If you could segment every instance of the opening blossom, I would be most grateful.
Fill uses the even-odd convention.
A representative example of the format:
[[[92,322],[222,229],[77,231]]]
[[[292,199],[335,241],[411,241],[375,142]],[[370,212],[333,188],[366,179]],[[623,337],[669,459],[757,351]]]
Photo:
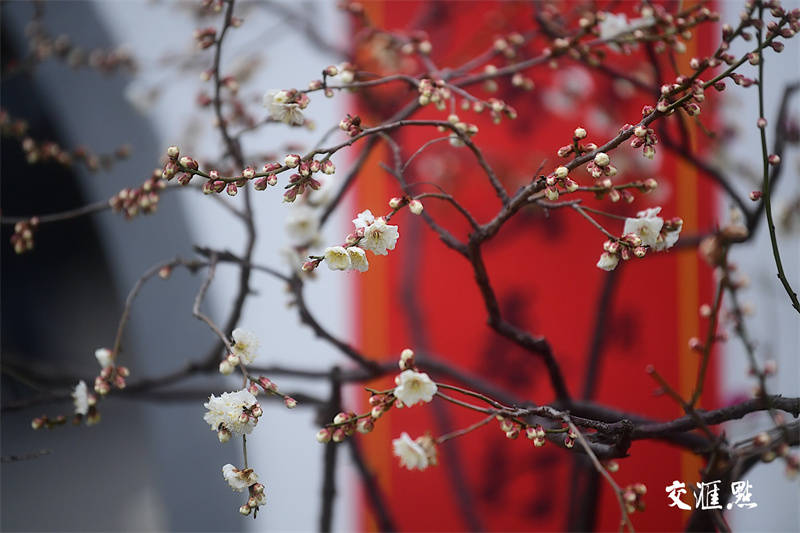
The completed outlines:
[[[394,390],[394,396],[404,405],[409,407],[421,402],[427,403],[431,401],[438,389],[436,384],[430,378],[426,373],[416,372],[410,369],[404,371],[395,378],[395,381],[397,386]]]
[[[387,250],[393,250],[399,237],[398,226],[387,225],[384,219],[380,216],[366,228],[364,232],[364,237],[360,243],[363,248],[371,251],[377,255],[388,255]]]
[[[638,212],[636,218],[626,218],[624,227],[623,234],[636,234],[641,238],[642,244],[654,248],[664,223],[663,219],[657,216],[661,209],[660,207],[657,207]]]
[[[619,262],[619,255],[615,254],[611,254],[607,252],[603,252],[596,266],[601,269],[608,271],[614,270]]]
[[[410,470],[425,470],[428,466],[437,464],[436,449],[433,439],[429,436],[425,436],[412,440],[408,434],[403,432],[400,437],[392,441],[393,449],[393,454],[399,458],[401,465]]]
[[[71,395],[73,399],[75,414],[86,416],[89,410],[89,399],[88,388],[85,381],[81,380],[74,389]]]
[[[241,492],[257,482],[258,478],[254,471],[250,469],[241,470],[235,467],[231,464],[227,464],[222,467],[223,476],[234,491]]]
[[[204,419],[210,426],[212,431],[227,432],[239,435],[250,434],[258,421],[258,415],[260,415],[260,408],[257,403],[255,396],[245,389],[236,392],[224,393],[218,398],[212,394],[204,405],[208,412],[204,415]]]
[[[113,359],[111,350],[104,348],[100,348],[95,351],[95,356],[98,362],[102,368],[113,367]]]
[[[260,343],[255,334],[251,331],[241,328],[235,328],[232,333],[233,342],[232,347],[233,354],[240,358],[240,360],[246,364],[251,364],[257,356],[257,351]]]
[[[279,91],[271,91],[265,94],[263,101],[263,105],[268,108],[270,118],[291,125],[303,125],[305,120],[302,110],[308,106],[309,100],[306,95],[295,90],[281,90]]]

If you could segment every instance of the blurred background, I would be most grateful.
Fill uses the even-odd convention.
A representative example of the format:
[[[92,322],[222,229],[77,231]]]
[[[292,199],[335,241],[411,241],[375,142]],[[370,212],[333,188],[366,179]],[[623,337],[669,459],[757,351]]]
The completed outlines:
[[[69,412],[69,404],[50,405],[47,398],[97,374],[94,349],[112,344],[124,299],[135,281],[152,265],[178,255],[190,258],[195,244],[237,251],[245,241],[238,223],[220,203],[189,190],[163,195],[157,213],[129,220],[110,212],[48,226],[37,233],[34,253],[17,257],[8,244],[11,228],[2,226],[2,456],[50,451],[35,459],[2,464],[2,530],[254,530],[307,531],[319,528],[324,448],[313,439],[319,424],[314,407],[287,411],[280,402],[263,402],[265,415],[248,444],[250,462],[267,486],[268,502],[254,522],[237,515],[241,495],[231,492],[219,474],[222,464],[241,462],[239,446],[219,444],[202,418],[206,396],[238,387],[218,375],[200,376],[138,399],[122,396],[103,401],[101,425],[30,431],[32,417]],[[200,69],[208,68],[210,53],[194,50],[193,29],[219,25],[219,17],[200,17],[194,3],[150,2],[2,3],[2,108],[15,118],[25,118],[36,137],[109,155],[128,144],[132,155],[96,172],[52,164],[29,166],[17,139],[2,138],[2,216],[52,213],[102,200],[148,179],[171,143],[192,155],[223,152],[210,112],[196,108]],[[705,330],[696,309],[711,298],[712,272],[690,248],[650,258],[608,275],[594,267],[603,238],[571,213],[526,211],[488,246],[487,262],[507,318],[551,339],[574,394],[663,420],[681,416],[677,405],[655,394],[643,366],[652,362],[671,382],[690,385],[696,365],[686,341]],[[618,512],[611,495],[574,456],[552,446],[537,451],[487,428],[441,447],[441,466],[425,473],[399,470],[389,444],[401,432],[443,434],[476,420],[435,403],[423,411],[391,413],[360,444],[395,527],[402,530],[556,530],[615,529]],[[344,275],[321,269],[306,298],[327,328],[351,339],[367,353],[391,362],[406,347],[456,363],[516,397],[547,403],[553,397],[540,363],[489,330],[467,263],[443,247],[419,221],[401,213],[398,249],[388,258],[376,258],[367,276]],[[498,126],[469,115],[482,128],[477,140],[512,191],[582,125],[596,142],[611,136],[653,98],[626,84],[566,61],[557,68],[530,71],[537,89],[526,94],[501,85],[498,96],[516,107],[521,118]],[[243,98],[256,108],[266,90],[306,86],[325,66],[342,62],[348,49],[370,71],[386,68],[369,51],[377,44],[367,39],[354,47],[354,25],[332,2],[237,3],[244,25],[231,34],[222,59],[241,80]],[[135,376],[155,376],[176,370],[206,351],[214,338],[190,313],[201,278],[177,269],[168,281],[152,280],[137,298],[125,340],[127,364]],[[425,28],[439,65],[456,64],[485,50],[495,36],[532,27],[538,3],[368,2],[365,8],[375,24],[390,29]],[[779,373],[769,381],[770,391],[798,397],[800,330],[775,275],[764,224],[733,256],[748,279],[749,328],[759,342],[759,355],[777,360]],[[655,204],[685,220],[685,234],[699,234],[731,220],[730,201],[669,150],[660,148],[653,163],[626,149],[614,161],[624,176],[660,179],[658,192],[618,211],[629,214]],[[257,276],[240,325],[256,331],[263,342],[259,363],[320,370],[346,361],[300,323],[283,286],[267,276]],[[742,195],[758,187],[757,102],[752,91],[730,90],[709,96],[707,125],[725,133],[711,143],[695,133],[694,148],[730,175]],[[638,530],[680,529],[688,515],[669,508],[662,488],[677,479],[693,485],[700,464],[665,444],[636,443],[616,477],[620,484],[646,482],[648,511],[633,518]],[[359,100],[350,96],[314,97],[308,114],[318,125],[315,132],[270,125],[243,138],[247,154],[288,153],[293,146],[311,146],[347,113],[357,112],[372,124],[412,96],[404,90],[392,90]],[[734,530],[789,531],[798,529],[797,485],[786,480],[780,460],[747,473],[758,509],[735,509],[726,515]],[[495,212],[467,154],[438,142],[409,168],[409,179],[434,181],[461,199],[482,221]],[[28,52],[31,21],[41,9],[40,25],[54,36],[65,34],[84,49],[130,50],[138,69],[104,73],[50,59],[29,72],[17,67]],[[381,147],[323,235],[323,242],[339,242],[354,214],[368,208],[380,213],[398,189],[376,162],[389,159]],[[333,529],[344,531],[379,528],[348,453],[339,453]],[[798,153],[790,150],[775,201],[786,271],[796,284],[800,269],[800,240],[797,233]],[[704,408],[725,405],[752,394],[745,355],[734,339],[717,349]],[[268,192],[254,196],[260,239],[254,261],[288,272],[285,204]],[[785,83],[797,81],[800,47],[790,40],[783,54],[766,56],[768,119],[773,125]],[[235,270],[221,265],[204,306],[214,318],[224,317],[236,288]],[[328,383],[275,377],[282,390],[327,398]],[[732,442],[769,426],[766,417],[751,415],[724,428]],[[641,50],[629,57],[609,51],[609,57],[634,74],[647,71]],[[419,130],[396,135],[407,156],[429,138]],[[364,409],[364,393],[356,386],[346,388],[346,404]],[[738,19],[739,4],[721,1],[722,22]],[[717,31],[699,37],[697,54],[715,45]],[[336,176],[345,176],[348,160],[339,156]],[[592,348],[598,326],[605,332],[600,348]],[[606,9],[631,12],[632,6],[610,3]],[[308,21],[318,29],[321,40],[309,38]],[[440,219],[448,210],[425,204]],[[19,369],[33,370],[33,383]],[[374,385],[392,386],[387,377]]]

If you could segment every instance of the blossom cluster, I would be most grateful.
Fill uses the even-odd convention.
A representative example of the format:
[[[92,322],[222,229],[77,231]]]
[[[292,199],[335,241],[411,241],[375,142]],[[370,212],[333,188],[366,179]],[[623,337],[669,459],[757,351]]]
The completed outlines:
[[[661,207],[655,207],[637,213],[636,218],[626,218],[622,238],[617,240],[607,240],[604,244],[604,250],[597,264],[598,268],[608,271],[615,269],[620,259],[629,260],[631,256],[644,257],[648,249],[656,251],[665,251],[676,244],[682,228],[683,223],[681,219],[676,217],[665,221],[659,215]]]
[[[263,105],[268,109],[269,115],[272,120],[295,126],[301,126],[305,124],[306,120],[302,111],[309,106],[310,100],[306,93],[293,89],[287,90],[275,90],[267,92],[264,96],[263,101]]]
[[[127,219],[131,219],[140,213],[145,214],[151,214],[156,211],[160,197],[160,192],[166,188],[166,182],[161,180],[163,171],[160,169],[156,169],[151,176],[138,188],[127,188],[123,189],[109,200],[109,204],[113,211],[118,212],[122,212]]]
[[[239,508],[239,512],[244,515],[249,515],[252,511],[255,516],[260,506],[265,504],[266,500],[265,489],[264,485],[258,482],[258,477],[254,471],[250,468],[238,469],[231,464],[227,464],[222,467],[223,477],[234,491],[239,492],[243,492],[246,488],[249,493],[249,497],[246,503]]]
[[[306,272],[313,271],[324,259],[331,270],[356,270],[363,273],[369,269],[369,263],[364,250],[368,250],[377,255],[387,255],[389,250],[393,250],[399,237],[398,227],[387,223],[385,217],[375,217],[370,210],[365,210],[353,220],[355,231],[347,236],[346,241],[343,245],[329,247],[325,249],[322,256],[310,256],[308,261],[303,264],[302,270]]]

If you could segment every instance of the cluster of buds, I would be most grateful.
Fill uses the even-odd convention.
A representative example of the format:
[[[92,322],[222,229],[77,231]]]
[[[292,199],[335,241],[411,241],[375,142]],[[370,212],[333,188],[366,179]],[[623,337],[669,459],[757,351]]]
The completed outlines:
[[[636,511],[645,511],[644,495],[646,494],[647,490],[645,485],[641,483],[634,483],[636,484],[629,485],[624,488],[622,493],[622,497],[627,513],[632,513]]]
[[[34,232],[40,223],[38,217],[32,217],[30,220],[17,222],[14,226],[14,232],[11,237],[10,240],[16,254],[22,254],[31,251],[34,246]]]
[[[250,378],[250,383],[247,389],[250,393],[257,397],[263,390],[264,394],[279,396],[283,399],[285,406],[289,409],[294,409],[297,405],[297,400],[288,395],[285,395],[279,391],[277,384],[263,376],[256,378]],[[230,360],[231,356],[237,357],[231,353],[223,362]]]
[[[335,174],[335,165],[330,159],[316,160],[312,159],[304,160],[298,154],[288,154],[284,161],[284,165],[289,168],[296,168],[298,172],[289,176],[289,183],[286,187],[286,191],[283,196],[284,202],[291,203],[295,201],[298,195],[303,195],[309,190],[318,190],[323,184],[314,178],[313,174],[320,172],[327,175]]]
[[[27,136],[28,124],[23,120],[16,120],[11,118],[6,110],[0,109],[0,131],[4,137],[15,138],[19,141],[28,163],[32,164],[53,162],[68,167],[76,161],[82,162],[88,170],[94,172],[102,168],[107,169],[111,167],[115,159],[125,159],[130,155],[131,149],[129,145],[123,145],[119,147],[111,154],[96,155],[84,147],[78,147],[71,152],[54,142],[38,142],[31,137]]]
[[[521,425],[517,422],[509,418],[502,415],[497,415],[496,419],[499,423],[501,431],[505,433],[506,437],[510,439],[515,439],[519,436],[521,429]]]
[[[653,160],[655,153],[655,146],[658,142],[658,137],[653,129],[642,125],[638,125],[633,128],[633,137],[631,141],[630,146],[635,149],[642,148],[642,155],[647,158]],[[642,111],[642,115],[649,115],[653,110],[651,106],[645,106]],[[633,126],[626,125],[623,129],[629,129]]]
[[[391,409],[397,403],[393,393],[375,393],[370,397],[369,402],[371,407],[369,412],[358,414],[354,412],[340,412],[334,417],[332,422],[319,430],[316,436],[317,441],[321,443],[327,443],[332,441],[338,443],[353,435],[356,431],[362,434],[370,433],[374,428],[374,424],[383,414]],[[413,365],[413,352],[411,358]]]
[[[173,145],[167,148],[167,161],[162,168],[160,177],[167,181],[175,177],[180,185],[184,186],[189,184],[194,174],[194,171],[198,171],[199,166],[198,162],[189,156],[180,157],[180,151],[178,147]]]
[[[194,31],[194,37],[196,44],[199,49],[206,49],[212,46],[216,41],[216,29],[212,27],[207,27],[205,28],[199,28]]]
[[[419,94],[418,101],[422,107],[432,102],[438,110],[442,111],[445,109],[447,101],[452,97],[450,89],[446,86],[446,82],[442,80],[433,80],[429,78],[424,78],[419,81],[418,90]]]
[[[162,173],[162,169],[155,169],[151,177],[146,180],[140,187],[135,189],[127,188],[123,189],[115,195],[109,200],[109,204],[113,211],[118,212],[123,212],[126,218],[130,219],[139,214],[151,214],[156,211],[160,197],[160,192],[166,187],[166,183],[161,180]]]
[[[256,517],[260,506],[266,504],[266,497],[264,484],[259,483],[251,484],[248,489],[249,497],[246,503],[239,508],[239,513],[246,516],[252,512],[254,518]],[[246,472],[252,469],[247,469],[242,472]]]
[[[323,80],[316,79],[309,82],[308,91],[315,91],[323,89],[326,97],[333,97],[335,91],[327,86],[327,78],[332,77],[338,77],[342,84],[346,85],[351,83],[355,80],[356,74],[355,66],[348,62],[337,65],[330,65],[322,71]]]
[[[66,421],[66,417],[63,415],[58,415],[56,418],[52,419],[45,415],[34,418],[31,422],[32,429],[37,430],[42,428],[51,429],[56,427],[65,425]]]
[[[493,42],[493,49],[497,52],[503,54],[507,59],[511,59],[517,56],[518,49],[525,44],[525,37],[521,34],[517,32],[512,33],[504,36],[496,36]]]
[[[470,138],[478,133],[478,125],[465,123],[455,114],[450,114],[448,117],[448,121],[456,131],[452,132],[449,137],[449,142],[452,146],[456,147],[465,146],[464,138]],[[442,132],[448,129],[444,126],[439,126],[437,129]]]
[[[388,203],[389,207],[395,211],[397,211],[403,207],[408,206],[410,212],[415,215],[421,215],[424,209],[422,202],[407,196],[403,196],[401,197],[394,197],[390,199]]]
[[[576,438],[577,440],[577,435],[571,428],[567,433],[564,440],[564,446],[567,448],[573,448]]]
[[[102,369],[99,375],[95,378],[94,387],[95,392],[102,396],[104,396],[109,393],[112,387],[122,390],[126,387],[126,378],[131,374],[127,367],[114,365],[110,355],[110,350],[103,348],[97,351],[99,352],[103,351],[107,353],[108,362]]]
[[[362,133],[363,130],[361,122],[361,118],[357,115],[353,116],[348,113],[345,118],[339,123],[339,129],[347,133],[350,137],[354,137]]]
[[[559,166],[549,175],[545,179],[545,187],[544,192],[548,200],[553,201],[557,200],[559,197],[559,191],[558,187],[561,186],[570,193],[576,191],[579,187],[578,183],[568,177],[569,170],[563,166]]]
[[[613,178],[617,173],[616,167],[610,163],[610,157],[604,152],[597,152],[593,160],[588,163],[586,169],[594,179],[599,180],[606,178]],[[588,146],[595,146],[591,142]]]
[[[26,34],[29,39],[29,48],[32,52],[30,58],[38,63],[51,58],[62,60],[71,68],[76,69],[87,66],[105,74],[111,74],[118,70],[124,70],[131,73],[136,71],[136,64],[130,52],[123,47],[107,50],[95,49],[88,53],[74,43],[68,35],[64,34],[54,37],[47,31],[42,23],[38,21],[33,21],[26,28]]]
[[[409,55],[415,53],[422,55],[429,55],[432,50],[432,45],[426,32],[420,31],[414,31],[409,37],[407,41],[402,44],[400,51],[404,54]]]
[[[526,429],[526,437],[533,441],[534,446],[541,447],[545,445],[546,441],[545,436],[546,434],[544,428],[540,425],[537,424],[536,426],[531,426]]]

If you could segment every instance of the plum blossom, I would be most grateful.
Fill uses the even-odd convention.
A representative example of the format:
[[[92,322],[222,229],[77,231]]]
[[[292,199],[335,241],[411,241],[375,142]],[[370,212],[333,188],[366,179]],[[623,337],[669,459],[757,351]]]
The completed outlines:
[[[239,357],[242,362],[246,364],[251,364],[257,356],[257,351],[260,343],[256,335],[252,331],[241,328],[235,328],[232,333],[233,342],[232,347],[233,354]]]
[[[111,350],[104,348],[100,348],[95,351],[95,356],[98,362],[102,368],[105,368],[114,366],[114,359]]]
[[[90,401],[89,400],[88,388],[85,381],[81,380],[74,389],[71,395],[72,396],[75,410],[75,414],[86,416],[88,413]]]
[[[658,251],[662,251],[670,248],[676,244],[679,238],[680,233],[682,229],[682,220],[678,219],[678,223],[671,226],[666,232],[663,227],[654,247],[654,250]],[[665,228],[668,226],[665,223]]]
[[[596,266],[603,270],[610,271],[615,269],[619,262],[619,256],[616,254],[612,254],[607,252],[603,252]]]
[[[231,464],[227,464],[222,467],[223,476],[234,491],[241,492],[257,482],[258,478],[254,471],[251,469],[247,469],[241,470],[235,467]]]
[[[352,221],[356,229],[365,229],[376,220],[374,216],[369,209],[368,209],[358,214],[356,218]]]
[[[397,226],[387,225],[383,218],[379,217],[365,229],[364,236],[360,244],[363,248],[371,251],[377,255],[388,255],[387,250],[393,250],[399,237]]]
[[[324,252],[324,257],[330,270],[348,270],[351,266],[351,259],[347,249],[342,246],[336,246],[332,247],[328,247]]]
[[[298,91],[279,90],[281,91],[271,91],[265,94],[263,101],[263,105],[268,108],[270,118],[291,125],[303,125],[305,121],[302,111],[308,104],[308,98],[303,93],[299,99],[292,95]]]
[[[397,386],[394,390],[394,396],[404,405],[409,407],[421,402],[431,402],[438,389],[437,386],[426,373],[420,373],[410,369],[404,371],[395,378],[395,381]]]
[[[248,390],[244,389],[235,392],[223,393],[219,398],[212,394],[204,405],[208,412],[204,415],[204,419],[210,426],[213,431],[225,431],[239,435],[250,434],[259,420],[255,412],[261,413],[255,397]],[[252,415],[246,411],[251,411]]]
[[[624,227],[623,234],[636,234],[641,238],[642,244],[654,248],[664,223],[662,218],[657,216],[661,209],[660,207],[655,207],[646,210],[638,212],[636,218],[626,218]]]
[[[393,454],[399,458],[401,465],[410,470],[424,470],[430,465],[436,465],[437,463],[435,443],[431,437],[427,436],[420,437],[413,441],[406,432],[402,432],[400,437],[392,441],[393,449]]]
[[[351,246],[346,249],[350,260],[350,268],[360,272],[364,272],[368,270],[369,266],[365,251],[361,248],[356,246]]]
[[[315,213],[314,209],[306,205],[299,204],[290,209],[286,221],[286,229],[292,242],[301,245],[307,244],[314,241],[317,238],[319,229],[319,220]]]
[[[632,19],[629,21],[624,13],[617,14],[606,12],[599,13],[602,19],[598,26],[600,39],[605,40],[612,40],[623,35],[631,33],[636,30],[650,26],[655,22],[653,16],[649,14],[640,18]],[[607,44],[617,52],[621,51],[620,47],[615,43],[612,42]]]

